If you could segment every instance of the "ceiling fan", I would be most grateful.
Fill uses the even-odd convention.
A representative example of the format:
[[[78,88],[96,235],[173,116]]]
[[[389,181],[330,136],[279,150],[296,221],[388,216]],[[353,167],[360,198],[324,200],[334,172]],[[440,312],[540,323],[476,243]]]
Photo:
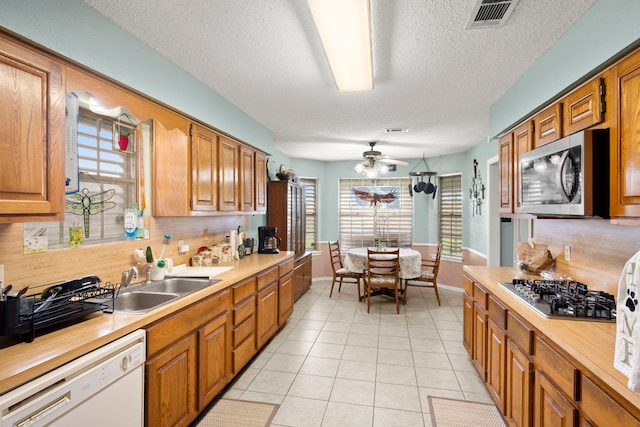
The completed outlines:
[[[391,158],[384,155],[379,151],[375,149],[377,141],[369,142],[370,149],[362,153],[362,157],[366,160],[361,164],[365,167],[373,167],[377,162],[388,163],[393,165],[408,166],[410,162],[406,162],[402,160],[396,160]]]

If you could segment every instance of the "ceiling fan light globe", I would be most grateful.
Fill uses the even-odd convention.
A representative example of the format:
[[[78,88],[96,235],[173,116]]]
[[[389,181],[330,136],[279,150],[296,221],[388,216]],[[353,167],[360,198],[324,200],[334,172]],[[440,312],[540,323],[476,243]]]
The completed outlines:
[[[365,169],[364,165],[360,163],[354,167],[354,171],[357,173],[363,173]]]
[[[366,172],[366,176],[371,179],[377,178],[378,174],[378,172],[373,168],[368,168]]]
[[[380,173],[384,174],[388,173],[389,169],[387,165],[380,165],[379,169]]]

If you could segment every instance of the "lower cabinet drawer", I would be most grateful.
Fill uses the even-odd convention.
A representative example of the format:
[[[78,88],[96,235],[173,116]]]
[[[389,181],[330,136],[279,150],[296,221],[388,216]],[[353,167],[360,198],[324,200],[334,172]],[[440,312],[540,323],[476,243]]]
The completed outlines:
[[[255,298],[248,298],[247,300],[233,309],[233,324],[235,328],[247,318],[255,313]]]
[[[543,371],[548,378],[552,379],[561,390],[568,396],[577,401],[580,400],[580,391],[579,387],[580,381],[580,372],[563,356],[558,353],[547,344],[544,340],[537,338],[536,343],[536,350],[535,361],[539,369]]]
[[[239,325],[233,329],[233,347],[236,347],[245,340],[249,336],[254,334],[255,330],[255,319],[253,315],[252,315]]]
[[[256,351],[254,334],[253,334],[243,342],[236,348],[233,351],[233,374],[237,374],[254,355]]]
[[[634,417],[624,409],[609,395],[587,377],[583,375],[582,380],[582,397],[580,405],[583,412],[583,416],[596,425],[601,426],[615,426],[636,427],[640,427],[640,421]]]

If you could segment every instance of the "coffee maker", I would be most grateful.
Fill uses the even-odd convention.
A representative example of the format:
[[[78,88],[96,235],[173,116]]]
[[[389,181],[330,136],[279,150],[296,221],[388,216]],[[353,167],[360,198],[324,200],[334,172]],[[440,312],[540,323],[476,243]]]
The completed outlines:
[[[259,240],[258,253],[265,254],[275,254],[279,253],[278,247],[281,242],[280,238],[276,236],[277,227],[260,226],[258,228]]]

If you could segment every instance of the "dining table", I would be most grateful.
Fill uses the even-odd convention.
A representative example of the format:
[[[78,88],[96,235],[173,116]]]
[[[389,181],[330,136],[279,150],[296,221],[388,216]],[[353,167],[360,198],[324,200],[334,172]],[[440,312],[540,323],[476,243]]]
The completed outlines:
[[[415,250],[407,248],[399,248],[400,268],[399,277],[402,279],[408,279],[420,276],[421,272],[421,253]],[[364,271],[367,264],[367,259],[368,249],[373,249],[375,248],[361,247],[349,249],[344,260],[344,267],[351,272],[361,273]],[[395,248],[386,248],[389,251],[397,249]]]

